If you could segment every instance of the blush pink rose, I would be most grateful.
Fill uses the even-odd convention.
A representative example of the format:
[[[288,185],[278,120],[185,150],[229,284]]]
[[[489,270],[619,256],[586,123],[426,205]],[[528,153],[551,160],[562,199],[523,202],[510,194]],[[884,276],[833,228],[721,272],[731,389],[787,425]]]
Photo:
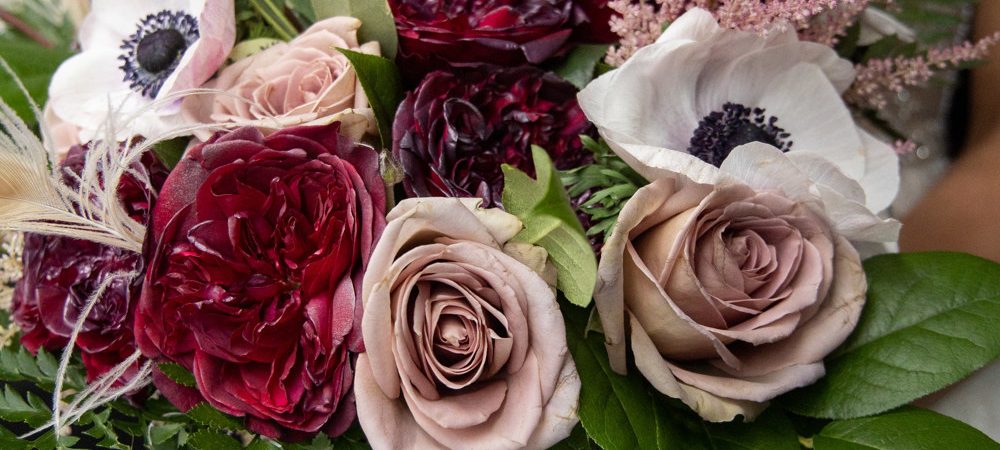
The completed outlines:
[[[824,375],[823,358],[844,341],[856,324],[864,302],[866,282],[857,251],[847,239],[836,232],[822,212],[822,203],[792,200],[775,190],[756,190],[736,180],[724,180],[715,185],[699,184],[681,175],[665,176],[640,189],[622,210],[614,232],[603,249],[595,298],[606,336],[612,368],[624,374],[627,335],[639,370],[660,392],[682,400],[708,421],[729,421],[740,415],[753,419],[775,396],[814,382]]]
[[[324,125],[337,121],[341,122],[341,132],[356,140],[367,132],[375,132],[374,116],[354,70],[347,59],[336,48],[342,48],[375,55],[380,53],[377,41],[360,45],[356,34],[362,22],[352,17],[333,17],[319,21],[289,43],[279,43],[223,69],[217,78],[207,84],[204,88],[224,91],[214,95],[192,95],[185,100],[183,106],[184,115],[198,123],[209,123],[232,127],[252,125],[266,132],[299,125]],[[205,141],[212,133],[205,129],[198,137]]]
[[[389,215],[387,227],[373,254],[363,285],[364,316],[362,324],[366,353],[359,356],[355,384],[358,417],[373,449],[492,449],[547,448],[567,437],[577,422],[576,410],[581,383],[567,347],[563,320],[551,285],[542,276],[547,255],[542,248],[508,242],[522,229],[519,219],[499,209],[479,209],[480,199],[426,198],[402,201]]]

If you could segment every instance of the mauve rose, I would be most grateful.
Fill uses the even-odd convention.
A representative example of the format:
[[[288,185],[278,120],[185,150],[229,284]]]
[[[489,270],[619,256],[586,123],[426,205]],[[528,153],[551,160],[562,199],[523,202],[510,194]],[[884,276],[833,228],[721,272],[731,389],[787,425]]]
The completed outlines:
[[[540,274],[545,272],[547,254],[540,248],[508,241],[523,228],[517,218],[498,209],[479,209],[480,199],[423,198],[405,200],[389,213],[389,222],[372,258],[362,291],[365,307],[363,330],[367,352],[359,356],[355,383],[359,419],[373,449],[489,449],[548,448],[568,436],[578,420],[576,414],[580,383],[572,358],[568,352],[563,321],[552,287]]]
[[[582,146],[579,134],[593,134],[594,130],[577,104],[575,87],[552,74],[527,66],[515,68],[486,67],[452,73],[440,71],[428,74],[417,89],[409,94],[398,109],[393,128],[393,152],[405,171],[404,187],[410,196],[481,197],[487,206],[499,206],[503,187],[502,164],[509,164],[529,173],[534,173],[530,146],[537,145],[547,150],[558,170],[575,168],[590,162],[592,154]]]
[[[137,340],[142,351],[151,358],[176,362],[193,372],[199,392],[211,405],[228,414],[246,417],[250,429],[268,436],[295,439],[321,431],[337,436],[354,421],[352,359],[364,348],[358,323],[361,317],[360,291],[363,274],[376,239],[384,228],[385,194],[376,151],[339,135],[337,122],[329,126],[291,128],[265,137],[253,128],[237,129],[191,149],[167,179],[154,214],[152,233],[154,244],[136,319]],[[153,380],[165,395],[181,408],[191,406],[193,391],[183,390],[160,375]]]
[[[550,58],[566,46],[575,24],[573,0],[465,0],[455,1],[389,0],[399,36],[399,61],[405,72],[421,75],[432,70],[445,69],[451,66],[470,66],[485,63],[507,66],[514,66],[527,63],[538,64]]]
[[[362,22],[352,17],[333,17],[318,22],[288,43],[279,43],[223,69],[217,78],[206,84],[204,88],[224,91],[214,95],[190,95],[183,103],[183,115],[198,123],[217,123],[234,127],[253,124],[270,132],[291,126],[302,125],[324,125],[337,121],[341,122],[341,132],[357,141],[367,132],[376,132],[374,116],[354,70],[347,59],[336,49],[341,48],[376,55],[380,54],[378,42],[359,44],[356,34]],[[204,140],[212,136],[209,131],[201,131],[198,137]]]
[[[142,255],[119,248],[83,240],[36,234],[25,234],[23,255],[23,278],[17,282],[13,298],[13,319],[22,329],[21,343],[33,353],[42,347],[52,352],[64,348],[81,313],[90,297],[105,281],[112,280],[85,320],[76,341],[90,380],[95,379],[131,355],[136,350],[132,327],[135,307],[141,287],[141,277],[131,280],[113,275],[132,272],[143,273]],[[134,175],[126,175],[120,183],[118,195],[126,210],[134,219],[143,223],[148,221],[156,197]],[[153,189],[159,189],[167,175],[167,170],[151,153],[131,168],[152,183]],[[70,148],[60,168],[79,175],[85,164],[87,147],[75,146]],[[72,188],[77,184],[68,174],[63,177]],[[126,374],[126,379],[139,368],[136,364]]]
[[[696,183],[680,175],[660,178],[639,190],[623,209],[613,232],[603,250],[595,299],[605,332],[613,369],[625,372],[625,333],[628,328],[637,369],[662,393],[682,400],[709,421],[729,421],[739,414],[752,419],[777,395],[814,382],[824,374],[823,358],[845,339],[855,326],[864,303],[866,284],[858,253],[847,239],[833,231],[827,220],[816,211],[817,203],[790,200],[778,191],[758,191],[734,180],[721,181],[715,186]]]

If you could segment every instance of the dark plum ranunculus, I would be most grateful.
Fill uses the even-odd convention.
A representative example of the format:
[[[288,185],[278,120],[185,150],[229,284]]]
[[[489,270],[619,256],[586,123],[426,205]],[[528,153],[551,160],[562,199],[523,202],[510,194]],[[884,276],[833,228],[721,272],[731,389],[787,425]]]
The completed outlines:
[[[589,41],[587,30],[591,28],[595,21],[608,20],[604,13],[607,8],[598,0],[464,0],[438,1],[415,0],[389,0],[399,35],[399,61],[406,72],[420,75],[433,70],[487,63],[505,66],[540,63],[559,53],[566,48],[575,27],[581,27],[576,34]],[[598,40],[608,33],[599,33]]]
[[[479,68],[452,73],[439,71],[428,74],[416,90],[408,95],[398,109],[393,130],[393,152],[405,172],[404,187],[410,196],[483,197],[485,207],[500,205],[503,186],[502,164],[510,164],[533,175],[531,145],[538,145],[547,151],[558,169],[565,171],[591,162],[591,153],[583,147],[578,135],[593,133],[593,128],[577,104],[575,87],[552,74],[527,66],[515,68]]]
[[[192,371],[197,382],[197,390],[182,388],[156,373],[153,380],[171,402],[183,409],[202,399],[227,414],[246,417],[251,430],[272,437],[295,440],[320,431],[336,436],[346,430],[356,415],[352,394],[353,360],[362,349],[360,283],[372,249],[385,224],[385,188],[379,172],[377,151],[338,135],[339,122],[328,126],[291,128],[266,137],[250,127],[219,135],[189,151],[167,179],[154,214],[152,234],[154,242],[136,320],[137,340],[143,353],[152,358],[175,362]]]
[[[21,344],[34,353],[41,347],[53,352],[64,347],[89,298],[106,280],[112,280],[85,320],[76,341],[86,368],[88,379],[95,379],[131,355],[136,350],[132,328],[134,311],[141,287],[141,277],[132,280],[116,277],[116,273],[143,272],[142,255],[123,249],[72,238],[26,233],[22,258],[23,277],[18,281],[13,298],[13,319],[22,330]],[[133,175],[126,175],[120,182],[118,196],[132,218],[143,223],[148,222],[155,196]],[[151,182],[153,189],[160,188],[167,174],[166,168],[150,153],[131,168]],[[72,147],[60,167],[79,176],[85,164],[87,149],[81,146]],[[75,179],[67,174],[64,179],[71,187],[75,187]],[[134,366],[126,375],[134,374],[138,366]]]

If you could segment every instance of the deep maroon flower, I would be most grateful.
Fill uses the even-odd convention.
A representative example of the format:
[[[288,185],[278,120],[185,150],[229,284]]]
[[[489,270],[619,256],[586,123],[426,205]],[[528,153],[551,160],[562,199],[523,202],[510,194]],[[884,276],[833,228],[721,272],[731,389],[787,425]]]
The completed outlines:
[[[64,347],[88,299],[109,277],[113,279],[85,320],[76,342],[91,381],[131,355],[136,350],[132,329],[134,311],[140,290],[141,278],[130,280],[113,276],[117,273],[143,272],[142,255],[119,248],[83,240],[35,234],[26,234],[23,253],[23,277],[17,284],[13,298],[14,320],[23,329],[21,344],[33,352],[42,347],[53,352]],[[127,175],[121,181],[118,194],[128,213],[137,221],[148,222],[154,198],[147,188],[132,175]],[[167,174],[165,167],[149,153],[133,169],[149,177],[155,190],[162,184]],[[79,175],[83,168],[87,151],[85,147],[72,147],[60,168]],[[76,182],[68,175],[64,178],[72,187]]]
[[[415,0],[390,0],[399,36],[399,59],[406,72],[421,74],[450,66],[466,66],[487,63],[505,66],[514,66],[527,63],[538,64],[557,54],[566,47],[575,26],[589,21],[587,14],[599,10],[589,4],[595,0],[463,0],[441,1]]]
[[[557,168],[563,170],[574,168],[590,162],[591,154],[582,146],[579,135],[594,131],[576,102],[576,88],[552,74],[531,67],[523,66],[516,68],[480,68],[454,73],[439,71],[427,75],[416,90],[410,93],[399,107],[394,124],[393,152],[405,171],[404,187],[410,196],[482,197],[486,208],[500,204],[503,185],[502,164],[508,163],[533,175],[531,145],[537,145],[547,150]]]
[[[354,354],[362,351],[360,291],[362,278],[372,248],[385,225],[385,193],[376,151],[339,135],[339,122],[329,126],[292,128],[264,137],[256,130],[248,127],[220,135],[190,151],[169,176],[154,212],[153,234],[155,241],[136,320],[137,338],[141,351],[149,357],[176,362],[194,372],[198,394],[222,412],[245,417],[252,430],[271,437],[296,438],[322,430],[334,436],[343,432],[355,418],[352,388]],[[158,375],[153,382],[180,408],[191,406],[191,394]]]
[[[608,44],[616,42],[620,37],[610,30],[610,21],[615,12],[608,5],[608,0],[577,0],[576,5],[577,26],[572,39],[577,42]]]

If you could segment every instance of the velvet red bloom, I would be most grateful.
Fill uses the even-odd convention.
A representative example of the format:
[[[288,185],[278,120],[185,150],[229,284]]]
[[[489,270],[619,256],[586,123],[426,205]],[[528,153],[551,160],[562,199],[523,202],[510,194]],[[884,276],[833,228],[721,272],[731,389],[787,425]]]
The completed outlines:
[[[591,162],[591,154],[582,145],[578,135],[594,132],[577,103],[575,87],[552,74],[527,66],[516,68],[485,67],[453,73],[438,71],[427,75],[416,90],[408,95],[398,109],[393,130],[393,152],[405,171],[404,186],[410,196],[479,197],[484,199],[484,208],[499,205],[503,188],[502,164],[509,164],[534,174],[530,146],[537,145],[547,150],[557,168],[565,171]]]
[[[13,318],[22,330],[21,344],[34,353],[43,347],[51,352],[64,348],[87,301],[100,285],[115,273],[143,272],[141,255],[122,249],[83,240],[35,234],[26,234],[22,260],[23,276],[17,284],[13,298]],[[136,351],[132,329],[134,310],[141,287],[141,278],[132,281],[116,278],[107,288],[84,322],[75,344],[81,351],[88,378],[94,380]],[[128,213],[136,220],[144,223],[148,221],[155,196],[133,175],[126,175],[121,181],[118,194]],[[148,177],[156,190],[162,184],[168,173],[152,154],[144,156],[141,164],[135,164],[132,169]],[[64,170],[79,175],[84,167],[87,151],[86,147],[74,146],[60,166]],[[67,174],[64,179],[71,187],[75,187],[75,179]]]
[[[190,151],[169,176],[154,214],[153,233],[155,242],[136,321],[138,343],[145,355],[178,363],[194,372],[198,393],[180,388],[159,375],[153,381],[178,407],[190,407],[193,395],[199,395],[222,412],[245,417],[252,430],[268,436],[294,439],[320,431],[338,436],[350,425],[356,414],[351,392],[354,354],[364,350],[359,324],[361,280],[373,246],[384,226],[385,194],[376,151],[338,135],[339,123],[322,127],[299,127],[264,136],[248,127],[220,135]]]
[[[599,30],[607,28],[607,20],[610,14],[603,0],[470,0],[454,1],[390,0],[399,36],[399,61],[407,73],[423,74],[429,71],[454,66],[466,66],[487,63],[505,66],[541,63],[565,49],[576,26],[581,28],[578,35],[585,36],[585,30],[594,32],[599,40],[610,34]]]

